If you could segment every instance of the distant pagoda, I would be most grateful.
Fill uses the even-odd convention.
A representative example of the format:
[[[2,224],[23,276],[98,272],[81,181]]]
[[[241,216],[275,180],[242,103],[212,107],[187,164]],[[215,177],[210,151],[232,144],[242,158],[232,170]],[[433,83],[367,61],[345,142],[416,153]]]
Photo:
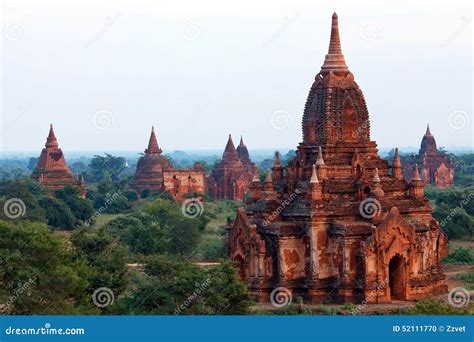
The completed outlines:
[[[255,165],[251,162],[247,148],[244,143],[242,137],[237,150],[235,147],[230,134],[221,160],[213,169],[207,181],[208,194],[213,198],[220,199],[239,200],[243,200],[245,195],[252,180],[255,170]]]
[[[447,255],[447,239],[432,215],[432,210],[424,194],[424,185],[420,178],[417,165],[410,183],[404,179],[398,149],[391,166],[377,154],[377,144],[370,139],[369,114],[363,94],[346,64],[341,48],[337,14],[333,14],[329,50],[320,71],[316,76],[308,95],[302,120],[303,140],[298,146],[295,157],[283,168],[276,153],[273,169],[269,170],[263,183],[256,174],[250,185],[250,198],[244,207],[238,208],[235,221],[229,226],[228,245],[229,257],[237,264],[239,274],[259,302],[278,301],[280,290],[284,296],[300,297],[308,303],[338,302],[343,303],[381,303],[396,300],[414,300],[448,291],[440,260]],[[229,143],[229,158],[236,169],[241,169]]]
[[[453,185],[454,177],[454,166],[452,160],[446,155],[442,153],[437,149],[437,145],[435,139],[430,130],[429,124],[427,126],[426,132],[422,139],[420,149],[418,154],[407,157],[404,166],[403,172],[406,179],[409,180],[413,175],[414,165],[416,164],[420,169],[421,178],[424,184],[431,184],[439,188],[445,188]]]
[[[162,150],[158,144],[154,128],[152,127],[148,145],[144,152],[143,156],[139,158],[135,175],[131,183],[131,187],[140,192],[146,190],[159,192],[160,191],[169,191],[175,200],[180,201],[185,200],[185,195],[200,194],[204,194],[205,190],[205,174],[203,164],[197,164],[191,169],[182,169],[178,170],[174,169],[170,160],[162,154]]]
[[[85,181],[82,175],[81,180],[74,178],[66,162],[62,151],[59,145],[53,129],[53,125],[51,124],[48,136],[46,141],[45,148],[43,148],[36,166],[32,173],[31,178],[41,183],[42,186],[53,190],[62,188],[68,185],[78,187],[81,189],[81,197],[85,198],[86,193],[85,188]]]

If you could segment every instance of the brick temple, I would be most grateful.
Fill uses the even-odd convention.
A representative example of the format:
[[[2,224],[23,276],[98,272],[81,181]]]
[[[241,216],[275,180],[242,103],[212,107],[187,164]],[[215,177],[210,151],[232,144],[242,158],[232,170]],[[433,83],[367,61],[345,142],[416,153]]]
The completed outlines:
[[[152,127],[148,145],[144,152],[144,155],[138,160],[136,173],[131,183],[131,187],[140,192],[147,190],[159,192],[162,191],[168,191],[176,201],[184,201],[185,195],[204,194],[206,187],[205,171],[202,164],[197,164],[191,169],[175,169],[169,159],[162,154],[162,150],[158,144],[154,128]]]
[[[407,157],[404,165],[403,172],[406,179],[411,179],[413,175],[414,165],[418,165],[421,178],[424,184],[431,184],[439,188],[445,188],[453,185],[454,175],[454,168],[453,163],[446,154],[441,153],[437,148],[435,139],[430,130],[429,125],[428,125],[425,134],[422,139],[420,149],[418,154]]]
[[[280,287],[291,293],[294,300],[300,295],[308,303],[336,302],[341,303],[382,303],[394,300],[413,300],[448,291],[440,261],[447,253],[447,239],[440,229],[439,223],[432,217],[432,210],[424,194],[424,185],[416,165],[409,183],[404,179],[398,150],[391,165],[378,155],[376,142],[370,140],[370,121],[365,99],[345,61],[341,48],[337,15],[333,14],[329,50],[320,71],[316,76],[308,95],[302,120],[303,140],[297,147],[296,155],[286,166],[282,166],[277,155],[274,166],[267,174],[263,185],[256,174],[250,185],[250,198],[244,207],[238,209],[236,218],[229,228],[228,253],[238,266],[239,274],[258,301],[268,302]],[[231,148],[226,153],[230,154],[234,164],[239,164]]]
[[[79,187],[81,190],[81,197],[84,198],[86,197],[85,181],[83,175],[80,180],[74,177],[73,176],[67,164],[54,132],[53,125],[51,124],[45,146],[42,150],[36,166],[32,173],[31,178],[37,181],[46,188],[54,190],[69,186]]]
[[[235,147],[230,134],[221,160],[213,169],[207,180],[207,192],[212,198],[234,200],[242,201],[253,178],[255,166],[250,159],[248,150],[241,137],[239,146],[236,148]]]

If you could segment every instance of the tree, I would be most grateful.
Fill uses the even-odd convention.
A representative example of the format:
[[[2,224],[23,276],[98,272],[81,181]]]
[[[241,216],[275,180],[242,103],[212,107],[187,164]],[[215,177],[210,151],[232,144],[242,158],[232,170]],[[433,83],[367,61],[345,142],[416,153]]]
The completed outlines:
[[[205,269],[192,264],[182,259],[176,259],[163,256],[153,256],[148,258],[145,271],[148,276],[138,289],[124,299],[123,304],[128,314],[180,314],[184,315],[201,314],[243,314],[247,313],[252,302],[244,284],[240,282],[231,263],[226,262],[211,269]]]
[[[4,199],[0,198],[0,204],[3,209],[6,201],[13,200],[21,206],[16,207],[24,214],[14,219],[17,220],[22,219],[43,222],[47,222],[46,214],[44,210],[41,206],[39,200],[46,193],[43,188],[40,187],[39,184],[33,181],[8,181],[0,187],[0,195]],[[4,210],[0,210],[0,218],[5,219],[9,219]],[[21,200],[19,202],[15,199]]]
[[[208,221],[207,215],[199,215],[193,218],[187,217],[182,213],[180,206],[172,202],[161,199],[157,199],[157,200],[144,209],[143,211],[150,216],[151,222],[158,223],[169,241],[169,245],[170,253],[175,254],[189,254],[196,248],[200,238],[200,233],[205,227]]]
[[[95,155],[91,161],[89,167],[91,172],[92,178],[96,181],[103,179],[106,174],[110,174],[113,181],[118,181],[120,174],[125,170],[127,166],[125,158],[121,157],[118,157],[105,153],[105,156]]]
[[[50,232],[45,224],[23,221],[12,223],[0,220],[0,284],[0,302],[8,304],[7,310],[14,314],[82,314],[95,312],[90,302],[90,298],[85,291],[88,285],[87,278],[88,270],[84,262],[76,258],[64,239]]]
[[[53,227],[67,229],[74,229],[76,221],[74,216],[69,208],[66,204],[59,200],[53,197],[44,196],[40,200],[40,206],[44,209],[46,213],[46,217],[48,221],[48,225]]]
[[[77,250],[79,256],[86,261],[89,271],[88,279],[89,283],[88,292],[91,293],[98,288],[103,287],[110,288],[116,296],[124,290],[128,282],[126,259],[127,255],[126,248],[115,240],[105,229],[94,230],[89,228],[84,228],[75,232],[71,237],[71,241]]]
[[[67,186],[63,188],[56,190],[55,193],[56,198],[62,200],[69,208],[76,219],[84,221],[88,220],[94,213],[94,209],[90,200],[80,198],[80,191],[77,187]]]

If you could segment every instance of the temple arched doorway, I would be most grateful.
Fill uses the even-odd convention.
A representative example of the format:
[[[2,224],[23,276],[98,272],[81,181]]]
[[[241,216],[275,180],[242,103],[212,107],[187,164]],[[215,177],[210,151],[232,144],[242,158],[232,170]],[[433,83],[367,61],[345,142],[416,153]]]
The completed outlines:
[[[390,260],[389,267],[389,281],[391,300],[405,300],[406,298],[405,287],[406,281],[405,277],[406,273],[405,268],[405,261],[400,255],[396,255]]]

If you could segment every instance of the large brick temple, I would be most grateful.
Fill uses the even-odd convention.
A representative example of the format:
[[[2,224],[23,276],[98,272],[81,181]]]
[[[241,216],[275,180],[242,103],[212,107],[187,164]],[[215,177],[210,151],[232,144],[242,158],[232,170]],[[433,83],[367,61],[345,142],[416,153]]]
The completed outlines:
[[[205,171],[203,165],[198,163],[191,169],[175,169],[169,159],[162,154],[162,150],[158,144],[154,128],[152,127],[148,145],[144,152],[144,154],[138,161],[135,175],[131,183],[131,187],[140,192],[144,190],[157,191],[168,191],[176,201],[183,201],[186,195],[200,194],[204,194],[206,187]]]
[[[406,179],[410,179],[413,175],[414,165],[417,164],[420,169],[420,175],[424,184],[431,184],[439,188],[445,188],[453,185],[454,177],[454,165],[447,155],[443,154],[438,150],[434,136],[432,134],[428,125],[425,134],[422,139],[419,154],[408,156],[404,164],[403,172]]]
[[[241,137],[239,146],[236,149],[230,133],[221,161],[215,165],[207,180],[207,192],[212,198],[221,199],[237,200],[242,201],[253,178],[255,166],[250,159],[248,150]]]
[[[381,303],[396,300],[413,300],[445,292],[447,288],[441,266],[441,258],[447,254],[447,239],[440,229],[439,223],[432,217],[432,210],[424,194],[424,186],[416,165],[413,176],[409,182],[404,179],[398,150],[391,164],[379,157],[376,143],[370,140],[370,126],[369,115],[364,96],[347,65],[341,50],[337,15],[333,14],[329,50],[320,71],[316,76],[308,95],[302,120],[303,140],[297,147],[296,156],[284,168],[277,159],[271,173],[269,170],[263,185],[256,176],[250,185],[250,199],[243,208],[239,208],[236,219],[229,228],[228,247],[229,257],[238,264],[239,273],[259,302],[268,302],[275,289],[282,288],[310,303],[335,302],[356,302]]]
[[[85,199],[86,193],[84,176],[80,180],[73,176],[67,164],[54,132],[53,125],[51,124],[45,146],[42,150],[36,166],[32,173],[31,178],[37,181],[46,188],[53,190],[62,188],[66,186],[73,186],[81,189],[81,197]]]

